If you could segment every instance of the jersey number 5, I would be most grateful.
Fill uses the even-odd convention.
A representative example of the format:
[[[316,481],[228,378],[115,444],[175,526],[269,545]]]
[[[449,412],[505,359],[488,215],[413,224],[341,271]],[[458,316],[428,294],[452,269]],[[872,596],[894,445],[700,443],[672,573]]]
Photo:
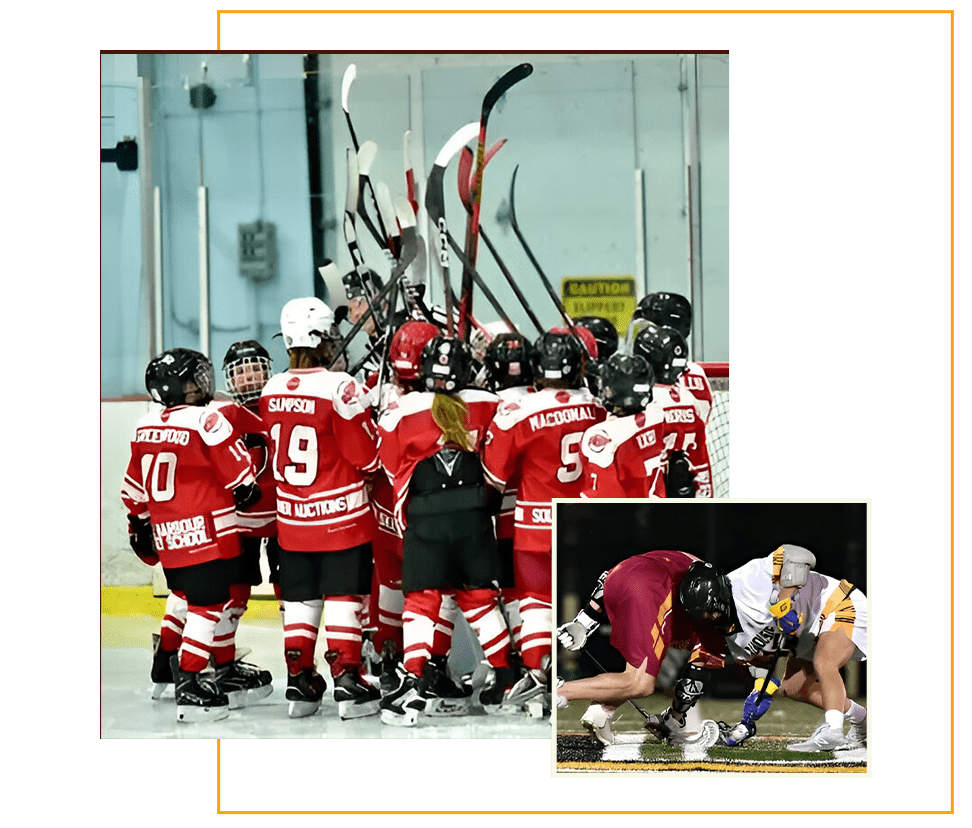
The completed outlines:
[[[576,432],[564,435],[561,442],[561,459],[562,465],[558,469],[556,476],[559,481],[566,484],[575,482],[582,475],[582,464],[579,447],[583,436],[583,432]]]

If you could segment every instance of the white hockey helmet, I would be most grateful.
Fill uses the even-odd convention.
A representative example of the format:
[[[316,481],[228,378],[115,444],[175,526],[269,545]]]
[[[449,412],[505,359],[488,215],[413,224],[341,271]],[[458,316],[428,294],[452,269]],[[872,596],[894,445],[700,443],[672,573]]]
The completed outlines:
[[[337,337],[334,313],[323,301],[315,297],[293,299],[286,303],[281,312],[281,331],[285,346],[289,350],[296,347],[316,348],[324,339],[333,339]]]

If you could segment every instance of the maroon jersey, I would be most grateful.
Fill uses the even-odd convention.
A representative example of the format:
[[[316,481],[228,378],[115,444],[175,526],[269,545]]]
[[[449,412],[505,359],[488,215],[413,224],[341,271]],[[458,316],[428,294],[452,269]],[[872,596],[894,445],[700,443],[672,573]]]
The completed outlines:
[[[225,418],[213,404],[205,407],[183,406],[149,412],[138,421],[131,447],[131,457],[124,479],[121,496],[130,516],[150,517],[156,551],[164,568],[178,568],[236,556],[240,551],[233,491],[237,486],[255,482],[255,476],[249,455]]]
[[[501,404],[489,429],[483,455],[485,471],[490,482],[501,491],[517,480],[514,526],[514,549],[531,552],[549,552],[552,545],[552,499],[579,497],[584,487],[583,466],[580,445],[585,430],[606,418],[606,411],[586,389],[557,389],[547,388]]]
[[[216,401],[215,405],[231,424],[234,433],[244,442],[254,467],[261,498],[244,511],[237,511],[237,523],[241,535],[252,537],[276,537],[276,485],[272,471],[271,439],[262,420],[248,408],[231,401]]]
[[[361,389],[349,374],[318,368],[290,370],[272,377],[265,387],[260,400],[260,415],[271,435],[273,446],[273,472],[276,482],[278,539],[282,548],[290,551],[311,552],[344,550],[371,541],[375,530],[375,521],[368,498],[366,476],[378,468],[377,438],[372,420],[361,400]]]
[[[412,474],[418,464],[438,453],[444,446],[444,439],[440,429],[433,419],[431,409],[435,393],[415,391],[406,394],[390,404],[378,421],[381,463],[391,480],[394,492],[393,512],[399,525],[403,530],[406,524],[405,509]],[[471,451],[480,451],[489,425],[496,411],[499,398],[492,393],[476,389],[462,389],[457,395],[466,405],[468,416],[466,427],[472,442]]]
[[[686,571],[698,559],[688,553],[666,550],[656,550],[626,559],[612,569],[605,578],[603,598],[604,607],[611,625],[610,641],[630,665],[638,668],[647,657],[647,674],[657,677],[660,666],[668,647],[693,650],[696,657],[701,653],[719,651],[725,646],[718,637],[708,633],[701,634],[693,627],[687,614],[677,601],[677,592]]]
[[[584,459],[585,497],[602,498],[645,498],[659,495],[665,491],[660,482],[662,461],[664,453],[664,413],[660,406],[649,404],[645,411],[622,417],[609,416],[605,421],[585,431],[580,448]]]
[[[659,405],[664,411],[665,428],[664,441],[666,462],[672,451],[683,451],[694,475],[696,489],[695,497],[713,498],[711,465],[706,440],[705,422],[703,412],[706,408],[693,395],[677,385],[664,385],[656,384],[653,389],[653,405]]]

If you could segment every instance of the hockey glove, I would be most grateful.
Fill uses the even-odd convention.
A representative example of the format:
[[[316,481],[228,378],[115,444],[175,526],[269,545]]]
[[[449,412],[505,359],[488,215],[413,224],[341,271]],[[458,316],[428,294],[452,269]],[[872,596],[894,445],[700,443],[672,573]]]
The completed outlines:
[[[767,712],[772,702],[772,696],[778,689],[780,685],[779,679],[774,678],[769,680],[766,692],[760,701],[758,707],[756,703],[760,693],[764,679],[757,679],[754,688],[746,699],[744,705],[743,721],[751,723],[754,722]]]
[[[233,495],[236,506],[238,510],[244,510],[253,505],[260,499],[260,489],[256,483],[238,485],[233,491]]]
[[[557,631],[558,640],[565,649],[572,651],[578,651],[584,646],[592,632],[598,628],[599,622],[582,609],[578,613],[574,620],[559,627]]]
[[[754,723],[744,720],[736,725],[730,730],[724,734],[724,739],[727,746],[737,746],[741,744],[756,733],[756,727]]]
[[[160,561],[155,549],[152,530],[149,518],[141,518],[129,515],[128,519],[129,525],[129,540],[131,547],[136,554],[146,565],[153,566]]]
[[[696,489],[695,478],[688,460],[684,452],[677,450],[672,453],[669,459],[665,476],[665,486],[667,498],[694,498]]]
[[[796,633],[800,629],[801,621],[789,598],[787,598],[775,604],[770,605],[769,609],[776,620],[776,624],[779,630],[788,635]]]

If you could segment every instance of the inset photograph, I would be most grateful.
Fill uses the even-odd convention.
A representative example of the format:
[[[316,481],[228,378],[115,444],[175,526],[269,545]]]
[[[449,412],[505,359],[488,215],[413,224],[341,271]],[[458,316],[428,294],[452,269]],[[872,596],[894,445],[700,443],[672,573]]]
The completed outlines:
[[[554,700],[556,719],[555,774],[679,771],[828,772],[867,773],[867,602],[868,502],[664,501],[555,502],[555,659]]]

